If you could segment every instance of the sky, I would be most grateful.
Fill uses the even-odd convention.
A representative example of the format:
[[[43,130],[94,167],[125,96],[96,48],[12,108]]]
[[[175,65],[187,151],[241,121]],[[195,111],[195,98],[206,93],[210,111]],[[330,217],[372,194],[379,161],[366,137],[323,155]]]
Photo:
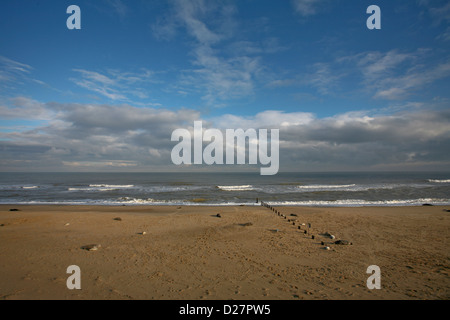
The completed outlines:
[[[170,156],[174,144],[170,136],[176,128],[192,128],[195,121],[203,121],[205,128],[280,129],[280,171],[337,171],[450,170],[450,2],[443,0],[239,0],[234,1],[204,0],[98,0],[94,1],[6,0],[0,2],[0,171],[99,171],[258,170],[259,166],[174,166]],[[365,12],[370,5],[377,5],[381,11],[381,29],[367,29],[366,21],[372,15]],[[76,4],[81,10],[81,29],[68,29],[66,22],[71,15],[66,9]]]

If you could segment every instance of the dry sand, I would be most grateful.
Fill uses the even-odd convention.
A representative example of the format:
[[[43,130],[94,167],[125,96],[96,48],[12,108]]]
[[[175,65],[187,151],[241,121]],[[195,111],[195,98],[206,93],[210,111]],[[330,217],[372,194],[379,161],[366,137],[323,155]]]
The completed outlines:
[[[449,256],[450,214],[439,206],[421,207],[310,208],[278,207],[290,219],[297,219],[296,226],[264,207],[128,207],[74,206],[2,206],[0,208],[0,299],[161,299],[168,300],[233,299],[237,300],[353,299],[450,299]],[[67,269],[72,264],[81,268],[81,290],[69,290],[66,285]],[[366,272],[369,265],[378,265],[381,270],[381,290],[369,290],[365,284],[369,276]],[[320,235],[326,232],[354,243],[348,246],[328,245],[332,240]],[[300,223],[311,223],[313,238],[297,228]],[[87,251],[80,248],[90,244],[101,244],[98,251]],[[321,241],[331,248],[328,252]],[[10,212],[11,207],[21,211]],[[113,220],[119,216],[123,221]],[[290,217],[291,212],[299,217]]]

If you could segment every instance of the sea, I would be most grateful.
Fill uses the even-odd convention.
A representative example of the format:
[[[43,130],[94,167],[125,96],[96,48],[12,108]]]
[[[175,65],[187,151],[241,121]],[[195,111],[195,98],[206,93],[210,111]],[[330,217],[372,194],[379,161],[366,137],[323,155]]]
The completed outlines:
[[[272,205],[289,206],[315,206],[319,207],[334,206],[404,206],[430,204],[435,205],[450,205],[450,172],[387,172],[279,173],[273,176],[262,176],[258,173],[146,173],[0,173],[0,204],[15,204],[38,205],[48,204],[69,205],[113,205],[117,206],[146,205],[212,205],[216,206],[259,205],[263,201]]]

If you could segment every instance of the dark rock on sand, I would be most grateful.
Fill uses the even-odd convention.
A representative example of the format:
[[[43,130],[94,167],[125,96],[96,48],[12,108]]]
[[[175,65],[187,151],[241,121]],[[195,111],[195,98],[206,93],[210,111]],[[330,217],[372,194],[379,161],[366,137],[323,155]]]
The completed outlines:
[[[352,245],[352,243],[346,240],[338,240],[334,242],[335,244],[340,245]]]
[[[431,204],[426,203],[421,206],[434,206]]]
[[[117,221],[121,221],[123,220],[119,217],[114,218],[113,220]]]
[[[324,232],[326,233],[321,234],[321,236],[326,237],[332,239],[334,239],[334,236],[328,232]]]
[[[221,214],[219,212],[216,216],[216,217],[221,218]]]
[[[294,213],[290,214],[290,216],[298,217],[298,215],[296,214],[292,214]]]
[[[94,251],[98,250],[101,246],[102,245],[96,244],[92,244],[90,245],[82,246],[81,249],[89,251]]]
[[[254,224],[250,222],[246,223],[240,225],[245,227],[247,226],[251,226]]]
[[[8,211],[13,212],[17,212],[21,210],[17,209],[11,209]]]

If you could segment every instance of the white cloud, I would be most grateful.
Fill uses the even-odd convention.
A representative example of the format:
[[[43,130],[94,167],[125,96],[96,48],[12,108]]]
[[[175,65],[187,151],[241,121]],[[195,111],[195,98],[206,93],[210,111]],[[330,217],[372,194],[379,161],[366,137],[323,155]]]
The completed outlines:
[[[429,7],[429,10],[430,14],[434,19],[435,23],[440,24],[438,23],[444,22],[448,23],[450,20],[450,2],[446,1],[444,1],[445,4],[440,5],[440,3],[436,3],[432,2],[433,3],[433,7]]]
[[[85,89],[101,95],[113,101],[132,101],[133,97],[143,99],[148,98],[148,94],[146,92],[145,85],[156,82],[153,78],[154,73],[145,69],[135,73],[131,72],[123,72],[116,70],[108,70],[103,73],[81,69],[72,69],[80,75],[80,77],[72,77],[70,80],[79,86]]]
[[[85,168],[95,169],[98,168],[105,169],[103,168],[113,167],[120,168],[135,167],[139,164],[133,161],[115,160],[105,160],[103,161],[78,161],[80,162],[74,161],[63,161],[63,166],[73,167],[74,169]]]
[[[127,14],[128,9],[124,3],[120,0],[109,0],[109,1],[114,8],[115,8],[119,15],[123,16]]]
[[[391,100],[397,100],[406,98],[418,90],[422,90],[427,86],[435,82],[450,76],[450,62],[444,62],[432,68],[429,67],[425,68],[411,68],[405,73],[400,75],[396,75],[380,80],[376,85],[378,89],[374,97],[377,98],[381,98]]]
[[[214,3],[209,2],[202,0],[185,1],[183,0],[174,0],[176,15],[180,22],[186,29],[190,35],[194,37],[201,45],[209,45],[219,41],[223,37],[218,33],[212,31],[205,21],[202,20],[213,14],[216,9]]]
[[[7,92],[15,88],[16,85],[20,85],[30,80],[30,74],[33,69],[32,67],[26,64],[15,61],[0,55],[0,92],[4,91]]]
[[[433,59],[432,49],[420,48],[411,52],[401,52],[394,50],[383,52],[378,51],[364,52],[354,55],[340,57],[331,62],[323,63],[317,63],[313,65],[314,71],[310,73],[295,78],[285,80],[279,79],[271,84],[275,86],[306,84],[315,87],[321,95],[325,95],[338,92],[345,88],[346,79],[351,78],[354,82],[356,77],[361,77],[359,88],[353,85],[354,90],[362,90],[377,99],[392,100],[406,99],[434,83],[450,76],[450,61],[440,59]]]
[[[30,72],[33,68],[29,65],[12,60],[3,56],[0,56],[0,64],[3,71],[14,73],[30,73]]]
[[[11,102],[7,104],[0,104],[0,118],[5,119],[37,120],[49,120],[54,117],[54,113],[45,106],[45,104],[39,102],[25,97],[18,97],[8,100]]]
[[[129,11],[129,9],[122,0],[104,0],[114,11],[121,19],[125,18]]]
[[[293,74],[288,72],[280,73],[266,85],[273,88],[282,87],[297,87],[301,88],[310,87],[315,88],[318,94],[322,96],[331,95],[340,95],[344,92],[346,96],[363,93],[369,97],[391,101],[409,99],[414,95],[427,93],[430,87],[438,82],[450,77],[450,62],[447,58],[435,57],[433,50],[426,48],[420,48],[416,50],[401,52],[397,49],[384,52],[378,51],[363,52],[353,55],[342,56],[328,62],[319,62],[312,64],[306,72]]]
[[[446,27],[448,28],[442,33],[435,38],[438,40],[440,40],[445,42],[449,42],[450,40],[450,27]]]
[[[187,75],[184,79],[190,84],[207,90],[203,98],[209,105],[213,105],[217,100],[221,100],[231,99],[239,97],[251,95],[254,89],[254,79],[260,70],[261,67],[258,58],[251,58],[246,56],[229,58],[230,59],[222,58],[215,54],[214,50],[208,47],[200,47],[195,50],[195,55],[196,59],[194,63],[197,68],[192,70],[192,73]]]
[[[331,71],[329,64],[321,63],[317,63],[314,65],[315,71],[304,80],[305,82],[317,88],[318,92],[323,95],[327,95],[333,92],[333,90],[336,86],[338,80],[344,75]]]
[[[221,4],[211,1],[196,0],[192,1],[172,0],[173,8],[170,14],[162,18],[153,25],[154,34],[159,39],[172,39],[178,30],[184,30],[194,41],[190,43],[192,48],[190,52],[192,68],[182,70],[177,89],[185,93],[201,93],[203,101],[210,107],[216,107],[223,106],[225,100],[251,96],[254,92],[255,82],[262,70],[260,57],[254,54],[271,51],[270,46],[274,51],[283,49],[278,45],[277,40],[273,38],[258,46],[248,43],[247,50],[233,50],[239,41],[234,41],[230,44],[225,42],[233,38],[237,29],[234,17],[236,10],[233,5]]]
[[[320,0],[292,0],[295,10],[303,16],[305,17],[307,16],[314,15],[317,11],[317,6],[320,2]]]
[[[417,54],[412,54],[400,53],[396,50],[392,50],[386,53],[376,52],[370,52],[361,54],[359,59],[357,63],[365,77],[369,79],[377,79],[383,77],[399,67],[403,62],[408,61],[412,62],[416,60]]]
[[[252,128],[256,129],[263,128],[277,128],[282,127],[286,128],[290,126],[306,125],[312,122],[316,117],[311,113],[297,112],[289,113],[273,110],[268,110],[259,113],[253,116],[246,117],[229,114],[222,115],[222,116],[210,119],[212,125],[220,129],[228,129],[226,128],[236,129],[240,128],[244,129],[248,129]]]

